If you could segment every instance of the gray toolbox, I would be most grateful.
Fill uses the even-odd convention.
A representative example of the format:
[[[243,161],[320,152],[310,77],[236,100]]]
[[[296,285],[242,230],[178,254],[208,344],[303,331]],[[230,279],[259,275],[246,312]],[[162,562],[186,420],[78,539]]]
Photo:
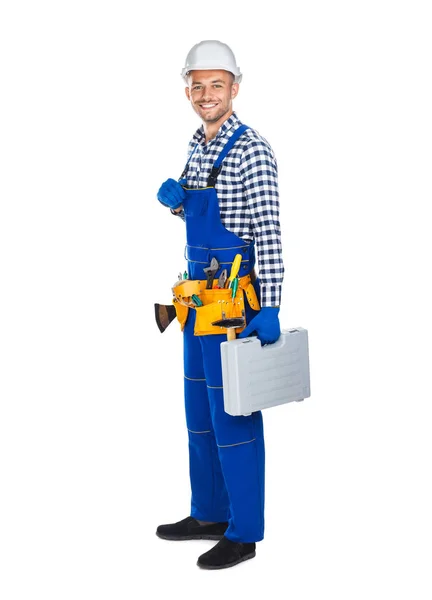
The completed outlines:
[[[251,337],[222,342],[221,350],[224,402],[225,411],[232,416],[248,415],[256,411],[294,401],[300,401],[310,396],[310,380],[308,338],[307,330],[299,327],[282,331],[279,339],[273,344],[262,346],[257,337]]]

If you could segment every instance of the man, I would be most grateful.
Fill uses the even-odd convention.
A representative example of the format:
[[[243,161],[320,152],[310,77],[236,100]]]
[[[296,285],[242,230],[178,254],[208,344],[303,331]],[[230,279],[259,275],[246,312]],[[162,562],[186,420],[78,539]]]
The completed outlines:
[[[189,52],[182,75],[186,83],[186,96],[202,121],[189,146],[189,158],[180,180],[169,179],[159,188],[158,200],[185,221],[186,227],[189,293],[181,281],[173,290],[176,296],[175,306],[184,334],[184,382],[186,417],[189,440],[190,472],[192,495],[190,516],[176,523],[158,526],[156,534],[167,540],[205,539],[220,540],[212,549],[199,557],[197,565],[208,570],[230,567],[255,556],[256,543],[264,536],[264,443],[261,411],[248,416],[230,416],[224,410],[220,350],[220,344],[227,339],[227,331],[213,325],[226,312],[246,320],[247,325],[238,335],[243,337],[256,333],[262,344],[275,342],[280,337],[279,310],[284,269],[282,258],[276,159],[268,142],[252,129],[242,124],[233,109],[233,99],[237,96],[242,76],[230,47],[218,41],[208,40],[195,45]],[[224,277],[239,264],[238,288],[231,282],[232,291],[224,285]],[[217,259],[217,271],[207,280],[212,259]],[[257,250],[259,279],[255,276],[255,245]]]

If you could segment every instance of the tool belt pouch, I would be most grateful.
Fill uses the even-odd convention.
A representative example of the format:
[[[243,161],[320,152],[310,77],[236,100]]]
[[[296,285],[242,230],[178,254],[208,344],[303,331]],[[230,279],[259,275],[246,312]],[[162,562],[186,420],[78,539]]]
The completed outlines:
[[[193,293],[197,295],[200,293],[202,286],[202,282],[195,280],[183,280],[185,281],[180,281],[172,288],[173,296],[173,301],[172,301],[176,311],[176,316],[181,326],[181,331],[183,331],[188,316],[189,308],[193,307],[192,298]]]
[[[260,305],[256,292],[255,288],[252,282],[250,282],[244,287],[249,306],[254,310],[259,311],[260,309]]]
[[[181,327],[181,331],[183,331],[187,318],[189,310],[189,307],[179,302],[174,298],[173,300],[173,304],[175,308],[177,320],[179,321]]]
[[[235,298],[231,297],[232,292],[230,288],[222,289],[204,290],[199,297],[204,305],[196,308],[196,317],[194,331],[195,336],[215,334],[226,334],[226,328],[212,325],[212,323],[223,319],[227,319],[239,317],[245,317],[243,290],[239,288]],[[235,329],[238,334],[243,330],[243,327]]]
[[[185,280],[180,282],[172,288],[174,297],[173,302],[176,310],[176,314],[183,330],[187,319],[189,308],[196,310],[196,316],[194,334],[198,336],[205,335],[226,333],[226,328],[211,325],[213,322],[225,319],[245,317],[245,303],[244,296],[245,292],[249,304],[255,311],[260,309],[259,303],[250,275],[239,278],[239,284],[235,298],[232,298],[232,290],[228,288],[218,289],[220,288],[206,289],[206,280]],[[198,296],[203,305],[195,306],[192,299],[193,294]],[[236,328],[236,333],[240,333],[245,327]]]

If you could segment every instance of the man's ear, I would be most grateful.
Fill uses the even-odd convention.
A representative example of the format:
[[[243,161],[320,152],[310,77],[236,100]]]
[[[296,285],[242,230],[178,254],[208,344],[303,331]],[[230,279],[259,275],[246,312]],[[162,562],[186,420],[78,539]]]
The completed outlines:
[[[189,101],[190,101],[190,92],[189,87],[186,87],[185,90],[186,96]]]
[[[234,83],[232,84],[231,93],[231,99],[233,99],[238,95],[239,89],[239,85],[238,83]]]

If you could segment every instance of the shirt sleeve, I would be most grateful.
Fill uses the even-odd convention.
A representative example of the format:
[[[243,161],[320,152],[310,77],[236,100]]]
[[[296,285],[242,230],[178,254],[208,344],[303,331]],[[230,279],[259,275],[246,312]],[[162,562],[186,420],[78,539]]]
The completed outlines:
[[[240,168],[243,187],[251,219],[251,223],[256,246],[261,295],[261,306],[279,306],[281,301],[282,287],[284,272],[279,214],[279,197],[277,163],[272,149],[262,141],[252,139],[243,153]]]
[[[181,218],[184,222],[185,218],[185,215],[183,207],[180,211],[176,212],[172,209],[170,209],[171,213],[176,216]]]
[[[188,145],[187,156],[187,161],[188,161],[192,153],[195,149],[196,144],[195,144],[193,140],[191,140]],[[185,220],[185,215],[183,207],[180,211],[176,213],[173,209],[170,209],[171,213],[176,216],[181,218],[184,222]]]

